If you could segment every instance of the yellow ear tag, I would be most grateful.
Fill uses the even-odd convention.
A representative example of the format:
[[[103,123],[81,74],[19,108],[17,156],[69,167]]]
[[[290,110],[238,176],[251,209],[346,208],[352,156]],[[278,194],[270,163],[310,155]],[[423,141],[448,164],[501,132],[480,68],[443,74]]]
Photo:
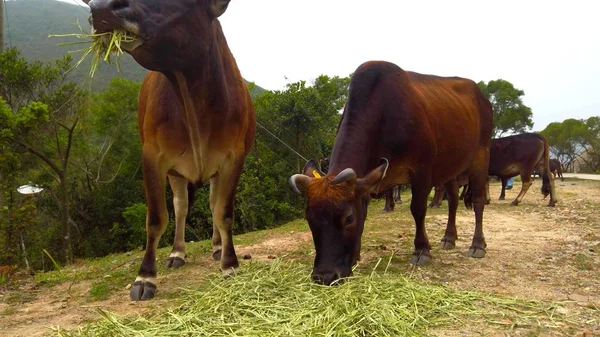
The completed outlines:
[[[313,170],[312,173],[316,178],[321,178],[321,175],[315,170]]]

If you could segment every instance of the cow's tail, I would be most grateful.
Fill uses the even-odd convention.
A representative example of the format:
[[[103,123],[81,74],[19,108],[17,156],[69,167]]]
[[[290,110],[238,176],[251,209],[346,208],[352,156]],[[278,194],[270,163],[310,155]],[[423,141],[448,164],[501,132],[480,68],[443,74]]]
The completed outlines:
[[[551,192],[551,186],[550,173],[551,175],[549,164],[549,145],[547,141],[544,137],[540,137],[543,142],[544,146],[543,162],[544,166],[542,177],[543,182],[542,186],[541,191],[545,199]]]
[[[187,185],[188,195],[188,217],[190,213],[195,201],[196,192],[197,188],[196,185],[190,182],[189,181]]]

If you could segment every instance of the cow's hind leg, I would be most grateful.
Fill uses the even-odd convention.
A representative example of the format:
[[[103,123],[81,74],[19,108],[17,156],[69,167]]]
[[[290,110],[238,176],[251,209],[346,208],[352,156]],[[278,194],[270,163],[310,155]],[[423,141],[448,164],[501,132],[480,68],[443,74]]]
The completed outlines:
[[[394,187],[392,187],[385,191],[385,205],[383,211],[385,212],[389,212],[393,211],[395,207],[394,196],[393,197],[394,191]]]
[[[175,217],[175,236],[172,251],[169,256],[167,263],[167,267],[172,267],[176,269],[184,265],[185,263],[186,252],[185,245],[185,231],[186,219],[188,212],[188,190],[187,186],[188,182],[187,179],[170,175],[168,177],[171,188],[173,192],[173,201]]]
[[[213,240],[213,257],[220,260],[221,270],[225,276],[235,274],[239,264],[235,251],[233,242],[232,227],[234,219],[234,210],[235,194],[236,188],[241,172],[243,161],[235,162],[232,161],[225,164],[223,168],[215,177],[211,178],[210,201],[214,227]]]
[[[397,185],[393,187],[394,191],[394,200],[395,202],[400,204],[403,202],[401,197],[401,193],[400,188],[401,190],[401,185]]]
[[[168,217],[165,198],[166,186],[166,169],[160,165],[158,161],[154,156],[144,153],[142,159],[143,179],[146,195],[147,209],[146,224],[147,240],[145,253],[137,277],[130,290],[130,296],[132,300],[147,300],[154,297],[156,290],[156,279],[157,275],[156,254],[158,243],[167,225]]]
[[[505,177],[501,177],[501,193],[499,199],[500,200],[505,200],[505,194],[507,183],[507,182],[509,178]]]
[[[434,189],[434,195],[431,202],[430,201],[429,207],[432,208],[436,207],[437,208],[441,207],[442,201],[443,200],[444,190],[443,186],[435,186]]]
[[[440,248],[446,250],[455,248],[455,242],[457,238],[456,219],[456,213],[458,206],[458,185],[455,178],[443,185],[447,196],[448,202],[448,219],[447,226],[444,237],[442,238]]]
[[[486,253],[486,243],[483,232],[483,214],[486,201],[486,194],[488,179],[489,151],[486,149],[480,149],[477,153],[469,168],[469,190],[465,199],[465,204],[467,207],[472,206],[475,214],[475,229],[471,245],[467,253],[468,257],[483,258]]]
[[[524,196],[525,195],[532,184],[531,179],[531,174],[521,173],[520,177],[521,177],[522,182],[522,186],[521,190],[518,195],[515,199],[511,204],[515,206],[517,206],[522,200]]]
[[[423,265],[427,263],[431,260],[431,256],[430,252],[431,248],[427,235],[424,222],[427,208],[427,199],[431,189],[429,172],[426,173],[422,172],[420,177],[411,181],[411,188],[412,196],[410,208],[415,221],[416,229],[414,243],[415,249],[411,258],[411,263],[414,265]]]

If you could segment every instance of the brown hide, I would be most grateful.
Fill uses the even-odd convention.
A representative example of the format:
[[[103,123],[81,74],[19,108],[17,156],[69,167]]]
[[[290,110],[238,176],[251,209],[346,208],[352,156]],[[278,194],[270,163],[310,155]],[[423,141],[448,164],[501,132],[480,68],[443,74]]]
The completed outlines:
[[[541,190],[544,197],[550,194],[549,206],[554,206],[556,202],[556,198],[553,178],[550,174],[549,159],[549,147],[547,141],[542,135],[534,133],[525,133],[491,140],[489,174],[489,176],[498,176],[502,181],[502,191],[499,199],[504,201],[506,181],[510,178],[519,175],[522,182],[522,188],[518,195],[512,203],[514,206],[519,204],[532,183],[532,174],[536,166],[542,174],[543,181]]]
[[[329,284],[339,277],[348,276],[360,253],[360,243],[370,195],[380,195],[392,186],[410,183],[412,195],[410,208],[416,223],[415,249],[411,262],[420,265],[429,261],[431,247],[425,231],[424,222],[427,206],[427,198],[432,186],[444,184],[449,188],[456,185],[455,177],[468,168],[472,187],[464,202],[475,206],[476,228],[469,254],[474,257],[483,257],[486,247],[482,229],[482,218],[485,201],[485,184],[487,176],[492,125],[492,112],[490,104],[473,81],[456,77],[441,77],[408,72],[389,62],[371,61],[359,66],[351,80],[348,99],[337,134],[326,177],[319,179],[310,174],[311,167],[317,167],[313,161],[307,163],[304,173],[289,178],[293,191],[304,191],[307,201],[306,215],[313,235],[316,253],[313,275],[316,281]],[[442,244],[443,248],[453,248],[456,238],[455,216],[459,196],[451,195],[448,226]],[[381,162],[379,158],[385,158],[390,162]],[[320,188],[311,188],[316,183]]]
[[[233,215],[236,188],[245,158],[250,150],[255,136],[255,115],[248,90],[228,46],[218,19],[228,6],[229,0],[127,0],[92,0],[90,4],[94,28],[100,33],[118,29],[126,29],[140,37],[134,42],[123,45],[140,65],[150,70],[144,79],[139,96],[138,127],[142,144],[142,168],[148,209],[146,222],[147,240],[145,254],[136,279],[130,291],[131,300],[146,300],[155,296],[157,275],[156,252],[158,243],[167,226],[168,218],[165,196],[167,178],[172,189],[175,214],[175,239],[167,266],[176,268],[185,264],[185,220],[196,186],[210,181],[210,208],[213,218],[213,236],[212,241],[213,257],[221,261],[220,266],[225,276],[234,273],[238,265],[232,238]]]

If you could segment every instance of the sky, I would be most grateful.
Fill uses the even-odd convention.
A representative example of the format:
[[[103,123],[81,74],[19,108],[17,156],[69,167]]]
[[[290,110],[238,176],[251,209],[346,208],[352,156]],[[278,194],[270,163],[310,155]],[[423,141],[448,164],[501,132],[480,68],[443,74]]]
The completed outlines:
[[[383,60],[395,63],[403,69],[442,76],[458,76],[486,82],[502,78],[525,92],[523,100],[533,111],[534,131],[541,131],[549,123],[562,121],[567,118],[584,118],[600,115],[600,19],[600,1],[568,1],[506,0],[502,1],[462,0],[418,1],[386,0],[232,0],[227,10],[220,19],[227,40],[244,78],[268,90],[283,90],[286,83],[302,80],[310,81],[322,74],[346,76],[367,60]],[[62,0],[71,3],[80,0]]]

